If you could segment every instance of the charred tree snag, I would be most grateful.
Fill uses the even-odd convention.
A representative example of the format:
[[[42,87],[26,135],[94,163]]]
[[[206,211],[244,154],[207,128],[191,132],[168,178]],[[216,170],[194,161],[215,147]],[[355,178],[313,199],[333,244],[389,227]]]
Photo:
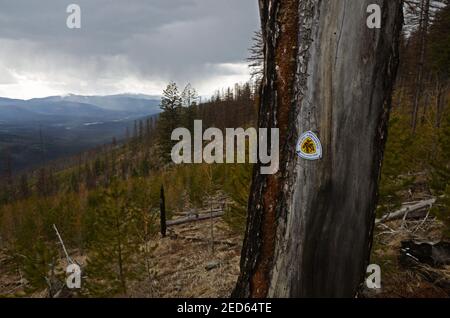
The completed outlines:
[[[167,228],[166,219],[165,199],[164,189],[163,185],[161,186],[160,195],[160,230],[162,237],[166,237],[166,232]]]
[[[375,216],[378,183],[386,136],[386,126],[390,109],[391,94],[398,63],[398,42],[402,21],[402,2],[398,0],[259,0],[264,41],[265,66],[261,92],[259,127],[280,128],[280,171],[275,175],[261,175],[259,165],[255,167],[248,210],[248,221],[241,260],[241,273],[232,297],[354,297],[363,280],[370,253]],[[323,147],[322,160],[307,161],[298,157],[295,151],[298,138],[306,131],[313,131],[319,136]],[[382,10],[382,29],[369,29],[366,25],[368,4],[379,4]]]

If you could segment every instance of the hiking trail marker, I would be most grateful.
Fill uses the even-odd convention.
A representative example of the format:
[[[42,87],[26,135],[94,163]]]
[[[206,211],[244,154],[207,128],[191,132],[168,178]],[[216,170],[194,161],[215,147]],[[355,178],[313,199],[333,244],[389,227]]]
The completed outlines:
[[[320,141],[317,135],[311,131],[309,131],[302,134],[297,144],[296,151],[299,156],[304,159],[309,160],[318,160],[322,158],[322,146]]]

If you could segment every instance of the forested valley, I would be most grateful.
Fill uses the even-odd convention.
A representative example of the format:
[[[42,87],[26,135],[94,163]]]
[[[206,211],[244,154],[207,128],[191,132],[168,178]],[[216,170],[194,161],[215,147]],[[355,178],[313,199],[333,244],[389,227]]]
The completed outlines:
[[[173,82],[168,84],[161,101],[162,112],[159,116],[137,120],[127,132],[125,140],[113,140],[108,144],[24,173],[11,171],[11,158],[5,150],[1,155],[0,204],[0,297],[228,297],[234,288],[239,272],[239,262],[247,216],[247,207],[253,170],[251,164],[172,164],[170,151],[174,143],[170,137],[174,128],[183,127],[193,130],[194,119],[203,120],[203,128],[256,127],[258,118],[263,43],[260,32],[256,32],[249,62],[254,76],[251,82],[220,90],[207,101],[201,101],[193,87],[180,88]],[[400,64],[393,95],[387,143],[384,155],[371,262],[380,265],[383,272],[383,288],[379,291],[361,290],[360,297],[450,297],[450,264],[420,252],[413,263],[404,255],[414,253],[416,240],[427,244],[441,242],[443,254],[450,252],[450,141],[450,7],[440,1],[405,1],[405,22],[400,45]],[[73,261],[82,267],[82,289],[76,290],[65,289],[66,266]],[[164,206],[167,229],[161,227],[162,206]],[[191,222],[200,216],[205,219]],[[177,220],[188,220],[177,225]]]

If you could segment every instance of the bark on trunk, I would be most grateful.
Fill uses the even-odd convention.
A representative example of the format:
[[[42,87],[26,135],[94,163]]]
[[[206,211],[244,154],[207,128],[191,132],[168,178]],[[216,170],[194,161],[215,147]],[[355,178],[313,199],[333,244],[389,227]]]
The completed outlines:
[[[259,127],[278,127],[280,131],[280,171],[275,175],[261,175],[259,165],[255,167],[249,205],[249,215],[241,262],[241,273],[232,297],[353,297],[364,277],[370,253],[380,170],[386,136],[386,128],[390,107],[390,97],[398,63],[398,39],[402,21],[401,0],[338,0],[332,1],[310,0],[260,0],[262,26],[265,43],[265,67],[261,93]],[[297,140],[303,132],[314,130],[322,140],[323,160],[307,161],[299,158],[295,152]],[[381,29],[369,29],[366,25],[368,4],[378,3],[382,9],[383,22]]]

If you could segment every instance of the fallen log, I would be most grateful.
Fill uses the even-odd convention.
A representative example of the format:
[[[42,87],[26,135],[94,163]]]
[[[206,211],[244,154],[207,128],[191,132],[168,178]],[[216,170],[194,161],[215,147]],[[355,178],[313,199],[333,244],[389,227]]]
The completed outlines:
[[[402,207],[401,209],[395,212],[384,215],[381,219],[377,219],[375,223],[378,224],[385,222],[404,218],[408,216],[408,214],[418,211],[419,211],[425,208],[431,208],[436,202],[436,198],[435,198],[427,200],[423,201],[422,201],[415,204]]]
[[[180,239],[191,242],[196,243],[211,243],[211,240],[209,239],[200,238],[196,237],[183,237],[175,235],[176,240],[177,239]],[[214,244],[221,245],[225,245],[229,247],[234,247],[238,245],[237,243],[230,242],[228,241],[214,240]]]
[[[181,225],[183,224],[200,221],[221,217],[225,214],[222,210],[221,212],[215,212],[202,215],[195,215],[170,221],[167,221],[167,226]]]
[[[211,209],[206,209],[198,210],[194,209],[190,211],[177,212],[176,215],[182,215],[187,216],[200,215],[208,213],[211,213]],[[212,209],[212,212],[223,212],[223,209]]]

